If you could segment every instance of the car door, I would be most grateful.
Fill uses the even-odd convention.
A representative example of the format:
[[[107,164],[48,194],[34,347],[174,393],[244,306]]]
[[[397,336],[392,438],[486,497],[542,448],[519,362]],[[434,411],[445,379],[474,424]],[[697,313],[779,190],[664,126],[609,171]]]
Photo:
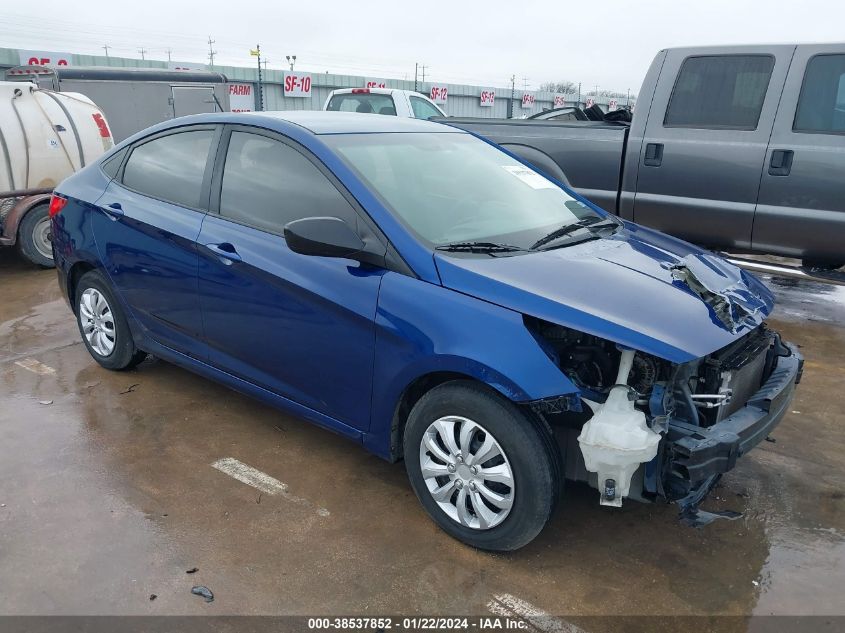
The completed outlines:
[[[845,198],[842,191],[843,175],[845,171],[845,47],[831,44],[799,46],[796,51],[778,111],[763,171],[751,245],[756,249],[836,263],[845,262]]]
[[[205,219],[200,236],[199,291],[210,362],[223,370],[358,429],[368,429],[375,331],[374,321],[381,278],[385,271],[348,259],[298,255],[288,248],[282,233],[286,223],[306,217],[321,216],[339,217],[373,239],[351,198],[305,149],[282,136],[234,126],[225,133],[215,172],[211,214]]]
[[[197,274],[198,258],[196,244],[207,204],[213,159],[212,151],[221,130],[213,125],[179,128],[146,138],[133,145],[114,179],[97,202],[98,212],[92,214],[92,229],[100,256],[116,289],[147,336],[164,346],[198,358],[205,357],[197,292]]]
[[[681,49],[671,50],[667,53],[649,112],[642,146],[633,209],[634,221],[706,246],[749,249],[761,170],[778,101],[794,46],[747,47],[735,48],[727,47],[712,55]]]

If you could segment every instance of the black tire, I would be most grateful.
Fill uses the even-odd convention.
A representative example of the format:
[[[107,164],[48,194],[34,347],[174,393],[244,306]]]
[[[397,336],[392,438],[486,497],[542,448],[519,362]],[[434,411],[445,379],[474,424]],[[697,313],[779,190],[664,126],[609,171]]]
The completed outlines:
[[[43,204],[36,206],[25,214],[18,227],[17,245],[20,253],[24,258],[37,265],[46,268],[55,267],[49,235],[50,228],[49,205]]]
[[[136,347],[120,303],[114,295],[103,275],[97,271],[89,271],[82,276],[77,284],[74,301],[74,309],[77,319],[78,328],[84,344],[95,361],[105,368],[118,371],[130,369],[136,366],[145,359],[147,354]],[[97,350],[88,339],[85,332],[86,325],[89,321],[84,314],[81,305],[82,297],[88,289],[96,291],[102,296],[108,307],[107,315],[101,320],[106,324],[111,322],[113,334],[113,347],[107,354]]]
[[[550,453],[552,442],[542,435],[548,430],[525,415],[510,401],[482,385],[468,381],[453,381],[436,387],[424,395],[411,410],[405,429],[403,447],[406,467],[413,490],[428,513],[442,529],[455,538],[476,548],[494,551],[511,551],[524,546],[537,536],[549,520],[557,498],[559,486],[556,456]],[[420,461],[420,449],[423,437],[431,424],[444,416],[460,416],[481,425],[499,445],[507,457],[513,475],[512,506],[502,522],[487,529],[468,527],[446,513],[432,496],[423,476]]]

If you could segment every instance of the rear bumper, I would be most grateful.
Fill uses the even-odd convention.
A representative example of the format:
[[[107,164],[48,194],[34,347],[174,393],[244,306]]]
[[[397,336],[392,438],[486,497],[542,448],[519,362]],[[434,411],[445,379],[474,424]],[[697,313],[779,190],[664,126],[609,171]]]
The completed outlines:
[[[667,434],[670,478],[683,481],[684,485],[678,486],[679,491],[727,472],[735,466],[737,459],[749,451],[766,437],[783,418],[793,397],[795,386],[800,380],[803,369],[803,358],[794,346],[786,343],[791,355],[779,357],[776,368],[763,386],[750,398],[745,406],[720,422],[708,428],[704,428],[681,422],[671,422]]]

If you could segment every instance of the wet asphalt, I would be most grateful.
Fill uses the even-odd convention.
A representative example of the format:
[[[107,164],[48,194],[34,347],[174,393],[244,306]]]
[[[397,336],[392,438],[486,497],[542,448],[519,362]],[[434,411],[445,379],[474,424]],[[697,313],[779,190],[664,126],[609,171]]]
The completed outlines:
[[[569,483],[555,516],[540,537],[519,552],[496,555],[473,550],[447,537],[427,517],[408,486],[403,465],[383,462],[355,444],[162,361],[149,360],[130,373],[112,373],[98,367],[88,355],[51,271],[32,268],[7,249],[0,251],[0,614],[488,614],[492,602],[513,599],[562,617],[616,614],[826,614],[845,614],[845,372],[845,287],[764,276],[779,302],[769,324],[801,347],[806,359],[804,377],[788,415],[771,437],[738,462],[703,507],[741,511],[742,518],[695,529],[679,525],[675,506],[626,502],[621,510],[599,507],[595,490]],[[266,495],[210,466],[230,456],[285,483],[285,494]],[[208,586],[216,598],[210,603],[190,593],[194,585]]]

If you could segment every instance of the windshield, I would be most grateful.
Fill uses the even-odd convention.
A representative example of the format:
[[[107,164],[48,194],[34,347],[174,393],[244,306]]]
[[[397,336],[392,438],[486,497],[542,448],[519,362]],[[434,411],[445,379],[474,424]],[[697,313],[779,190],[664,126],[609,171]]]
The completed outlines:
[[[503,243],[526,250],[552,231],[583,221],[599,220],[602,216],[573,198],[547,178],[485,142],[467,134],[453,133],[381,133],[323,137],[416,235],[434,247],[463,242]]]

